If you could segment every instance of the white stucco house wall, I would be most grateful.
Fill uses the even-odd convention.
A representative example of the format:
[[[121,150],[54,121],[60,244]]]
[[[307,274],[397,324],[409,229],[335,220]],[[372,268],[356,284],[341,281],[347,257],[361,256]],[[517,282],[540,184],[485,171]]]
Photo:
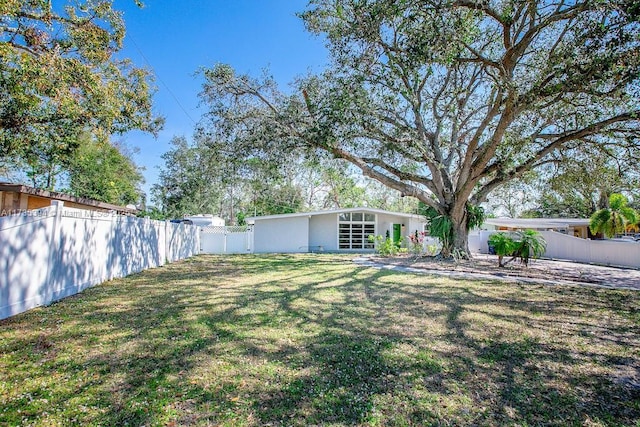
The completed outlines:
[[[368,239],[369,234],[386,236],[387,231],[390,237],[399,237],[403,244],[406,244],[406,236],[417,231],[423,231],[426,221],[423,216],[368,208],[350,208],[333,210],[252,217],[246,219],[247,223],[253,226],[252,243],[253,252],[258,253],[334,252],[373,252],[374,246]]]

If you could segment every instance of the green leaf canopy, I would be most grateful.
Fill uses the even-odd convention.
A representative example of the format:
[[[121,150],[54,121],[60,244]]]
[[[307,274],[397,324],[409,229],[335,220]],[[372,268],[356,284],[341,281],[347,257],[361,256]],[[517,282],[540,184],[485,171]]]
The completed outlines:
[[[46,0],[3,0],[0,4],[0,155],[27,157],[33,147],[45,146],[62,151],[74,151],[74,137],[85,131],[104,138],[115,132],[124,132],[134,129],[156,132],[163,122],[153,115],[151,101],[152,89],[149,71],[131,66],[130,61],[118,58],[117,53],[121,48],[125,32],[122,14],[113,9],[111,0],[89,0],[69,2],[64,8],[57,2]]]

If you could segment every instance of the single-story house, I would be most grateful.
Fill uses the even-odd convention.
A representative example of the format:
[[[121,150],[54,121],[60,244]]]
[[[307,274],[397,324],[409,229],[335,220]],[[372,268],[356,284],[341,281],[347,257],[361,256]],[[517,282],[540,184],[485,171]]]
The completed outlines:
[[[487,218],[481,228],[485,230],[510,231],[514,231],[530,229],[538,231],[555,231],[564,234],[585,239],[595,237],[590,233],[589,226],[590,219],[570,218]]]
[[[350,208],[324,211],[249,217],[246,223],[253,226],[253,252],[257,253],[333,252],[373,252],[375,243],[370,242],[368,236],[375,235],[387,236],[402,244],[410,234],[423,231],[427,220],[423,216],[368,208]]]
[[[50,206],[52,201],[62,201],[66,207],[103,212],[114,212],[120,215],[135,215],[138,210],[134,207],[125,207],[111,204],[86,198],[77,197],[61,193],[39,189],[20,184],[8,183],[0,182],[0,216],[4,216],[20,214],[30,210],[35,210]]]

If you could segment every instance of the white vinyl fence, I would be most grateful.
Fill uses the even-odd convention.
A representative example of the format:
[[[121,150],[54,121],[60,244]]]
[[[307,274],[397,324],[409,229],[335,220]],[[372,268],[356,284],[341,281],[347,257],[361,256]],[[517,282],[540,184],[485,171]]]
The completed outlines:
[[[252,252],[252,228],[249,226],[210,226],[208,227],[200,227],[200,249],[201,253],[212,254],[239,254]]]
[[[198,227],[185,224],[180,224],[63,207],[62,202],[53,202],[51,207],[7,217],[0,217],[0,319],[17,314],[37,306],[44,305],[79,292],[87,288],[108,280],[125,276],[197,254],[200,246]]]
[[[552,231],[540,231],[547,243],[547,249],[543,257],[546,258],[604,265],[640,268],[640,242],[603,240],[588,240]],[[469,248],[472,253],[488,253],[488,237],[496,231],[480,231],[469,235]]]

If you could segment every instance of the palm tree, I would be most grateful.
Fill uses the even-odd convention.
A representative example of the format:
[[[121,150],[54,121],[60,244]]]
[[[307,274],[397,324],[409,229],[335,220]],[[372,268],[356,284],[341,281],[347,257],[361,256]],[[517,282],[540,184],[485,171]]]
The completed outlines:
[[[515,242],[508,233],[501,232],[493,234],[489,237],[488,244],[493,247],[498,258],[499,267],[503,267],[507,264],[502,262],[505,256],[509,256],[513,254],[516,248]]]
[[[628,200],[622,194],[614,193],[609,197],[609,208],[600,209],[591,216],[589,228],[593,234],[602,233],[607,237],[610,238],[624,231],[627,224],[633,224],[638,222],[640,215],[632,208],[628,206]]]
[[[503,232],[499,232],[491,235],[488,242],[494,249],[498,257],[499,267],[503,267],[518,257],[527,268],[530,258],[537,258],[541,256],[545,253],[547,247],[546,242],[540,233],[534,230],[526,230],[524,231],[518,231],[512,234],[508,234]],[[509,260],[503,262],[505,256],[512,256]]]
[[[534,230],[526,230],[516,232],[516,256],[520,258],[521,262],[527,267],[530,258],[539,258],[545,253],[547,246],[546,241],[540,233]]]

